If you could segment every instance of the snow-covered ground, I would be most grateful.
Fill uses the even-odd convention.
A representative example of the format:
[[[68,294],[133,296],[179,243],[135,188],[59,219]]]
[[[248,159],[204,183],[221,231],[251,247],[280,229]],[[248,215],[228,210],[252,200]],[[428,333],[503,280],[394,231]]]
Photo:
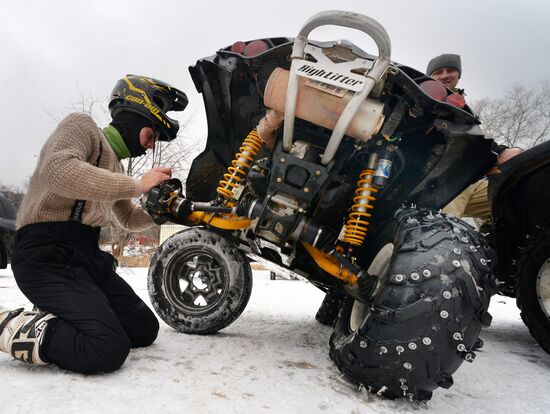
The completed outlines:
[[[394,413],[413,412],[454,413],[550,413],[550,357],[538,347],[521,321],[514,300],[498,296],[494,297],[490,310],[494,317],[493,326],[482,333],[485,346],[473,364],[464,363],[454,376],[455,384],[450,390],[439,389],[428,403],[410,403],[406,401],[387,401],[358,389],[343,379],[328,356],[328,339],[332,330],[315,322],[314,315],[323,297],[322,293],[311,285],[297,280],[269,280],[269,272],[256,271],[252,296],[247,308],[239,319],[219,334],[208,336],[191,336],[178,333],[163,323],[156,343],[149,348],[133,350],[122,369],[112,374],[88,376],[63,371],[55,367],[31,367],[14,360],[8,354],[0,354],[0,413],[154,413],[351,413]],[[0,304],[10,307],[30,306],[23,295],[18,291],[11,270],[0,270]],[[148,303],[145,269],[123,268],[120,273]]]

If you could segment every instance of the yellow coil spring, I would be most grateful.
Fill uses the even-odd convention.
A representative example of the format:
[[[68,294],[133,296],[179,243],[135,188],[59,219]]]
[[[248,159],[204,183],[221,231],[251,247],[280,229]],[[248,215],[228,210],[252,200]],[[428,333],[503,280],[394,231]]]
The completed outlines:
[[[360,247],[363,243],[367,233],[369,222],[365,220],[373,216],[366,211],[373,208],[372,204],[369,204],[377,199],[372,194],[379,191],[371,186],[372,181],[375,171],[370,169],[364,169],[359,175],[359,179],[356,190],[348,220],[346,223],[343,238],[344,242]]]
[[[228,168],[228,172],[224,174],[223,180],[220,180],[217,190],[218,194],[228,200],[230,200],[233,196],[233,190],[239,185],[240,181],[246,177],[248,173],[255,156],[256,156],[262,147],[263,143],[256,130],[252,130],[245,139],[241,145],[238,152]]]

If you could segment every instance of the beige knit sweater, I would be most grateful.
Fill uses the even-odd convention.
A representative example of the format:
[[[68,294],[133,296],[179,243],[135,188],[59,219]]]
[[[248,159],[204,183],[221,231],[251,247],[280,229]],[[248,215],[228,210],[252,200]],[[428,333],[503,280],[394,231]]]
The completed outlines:
[[[142,194],[141,181],[124,175],[123,168],[101,130],[89,116],[81,113],[74,113],[63,119],[42,148],[36,169],[31,179],[28,191],[22,203],[17,220],[17,229],[33,222],[68,221],[76,199],[87,200],[82,216],[82,223],[94,227],[105,226],[109,221],[113,212],[119,224],[130,230],[140,230],[154,225],[150,216],[130,200]],[[100,147],[100,142],[104,143],[99,166],[95,166]]]

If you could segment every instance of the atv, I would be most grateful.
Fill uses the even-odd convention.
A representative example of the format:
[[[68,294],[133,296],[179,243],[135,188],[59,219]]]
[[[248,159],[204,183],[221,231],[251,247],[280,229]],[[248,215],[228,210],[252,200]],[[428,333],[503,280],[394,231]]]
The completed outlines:
[[[521,311],[521,317],[532,335],[546,352],[550,353],[550,215],[547,210],[550,205],[550,141],[546,141],[522,153],[500,166],[500,173],[489,179],[489,195],[494,225],[495,245],[499,260],[495,270],[499,292],[504,295],[517,298],[517,304]]]
[[[493,277],[495,255],[483,236],[462,220],[441,213],[441,209],[470,184],[483,177],[496,162],[492,140],[483,135],[478,118],[460,97],[421,72],[391,60],[391,44],[385,29],[371,18],[348,12],[333,11],[316,14],[304,25],[296,38],[279,37],[236,43],[200,60],[189,69],[197,90],[203,95],[208,120],[208,136],[205,150],[194,159],[184,190],[181,181],[173,179],[151,190],[146,201],[147,210],[160,223],[167,220],[191,226],[165,240],[152,259],[148,279],[150,297],[156,311],[166,323],[182,333],[212,334],[228,326],[243,312],[252,290],[251,260],[267,261],[308,279],[316,288],[345,297],[330,339],[330,356],[344,376],[387,398],[429,399],[436,388],[452,386],[452,375],[464,361],[474,361],[474,347],[482,326],[488,326],[492,319],[487,310],[491,296],[506,285]],[[379,54],[370,55],[348,41],[317,42],[309,39],[310,32],[321,25],[335,25],[361,30],[375,41]],[[549,268],[539,260],[514,264],[513,271],[538,272]],[[508,222],[518,220],[513,209],[502,211],[501,232],[512,231]],[[543,241],[530,247],[542,259],[548,250],[548,233],[542,232]],[[547,290],[548,275],[543,272],[544,283],[533,281],[530,289]],[[529,227],[548,224],[535,221],[524,224]],[[500,192],[514,192],[506,184]],[[520,289],[521,297],[530,293]]]

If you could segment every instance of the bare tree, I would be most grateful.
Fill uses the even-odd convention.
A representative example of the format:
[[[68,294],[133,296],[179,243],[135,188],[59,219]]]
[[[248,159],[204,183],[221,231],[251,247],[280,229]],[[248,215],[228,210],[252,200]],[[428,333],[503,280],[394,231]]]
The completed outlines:
[[[547,140],[550,136],[550,82],[546,81],[541,83],[539,88],[532,90],[526,88],[522,85],[515,85],[508,90],[503,98],[495,99],[484,98],[474,103],[473,107],[480,117],[483,123],[483,127],[486,133],[497,141],[512,147],[528,148]]]

